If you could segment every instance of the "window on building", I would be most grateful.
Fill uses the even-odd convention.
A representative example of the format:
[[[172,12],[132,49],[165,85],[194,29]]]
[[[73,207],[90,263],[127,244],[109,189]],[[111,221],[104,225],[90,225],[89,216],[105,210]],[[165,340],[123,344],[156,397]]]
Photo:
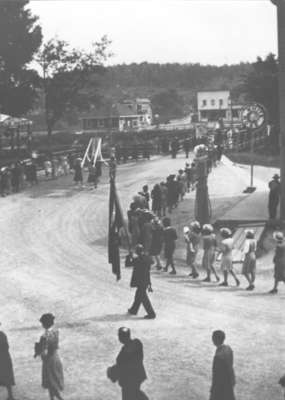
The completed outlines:
[[[219,99],[219,105],[220,107],[223,106],[223,99]]]
[[[215,106],[215,100],[213,98],[211,101],[211,105],[214,106]]]
[[[202,102],[203,107],[206,106],[207,106],[207,100],[204,99]]]

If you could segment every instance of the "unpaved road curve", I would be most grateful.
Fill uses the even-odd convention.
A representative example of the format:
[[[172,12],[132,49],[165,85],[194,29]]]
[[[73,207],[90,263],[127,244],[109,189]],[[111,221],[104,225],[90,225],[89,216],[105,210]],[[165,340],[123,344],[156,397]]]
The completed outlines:
[[[16,391],[17,398],[35,400],[48,398],[40,386],[40,360],[33,360],[33,345],[41,332],[38,320],[42,312],[54,312],[61,330],[61,345],[60,350],[64,363],[66,383],[65,399],[78,400],[110,400],[119,398],[119,388],[108,381],[105,375],[106,367],[112,363],[119,349],[115,331],[121,326],[129,326],[137,337],[142,338],[145,348],[145,362],[149,377],[144,387],[152,400],[206,400],[208,395],[213,349],[210,339],[212,329],[224,329],[235,352],[235,365],[237,377],[237,400],[277,400],[282,397],[277,382],[280,374],[285,372],[284,315],[285,290],[281,286],[279,296],[272,297],[264,293],[271,287],[271,272],[264,270],[258,279],[258,290],[254,293],[247,293],[241,289],[222,289],[213,284],[208,286],[191,282],[183,265],[178,265],[178,274],[175,278],[168,275],[153,273],[154,292],[151,299],[159,317],[153,321],[142,320],[143,310],[139,317],[128,317],[125,313],[131,302],[133,294],[129,287],[130,270],[123,269],[123,279],[117,284],[107,263],[106,248],[108,198],[108,186],[106,177],[97,191],[74,189],[71,176],[54,182],[46,182],[26,192],[0,200],[1,278],[0,302],[2,327],[8,333],[14,364],[17,384]],[[170,160],[160,159],[149,162],[121,166],[118,171],[118,189],[125,208],[132,196],[146,182],[153,184],[184,165],[184,159]],[[238,195],[243,183],[237,174],[232,185],[226,182],[226,170],[216,170],[211,178],[210,189],[214,197],[219,198],[226,187],[228,196]],[[225,177],[225,182],[221,183],[221,176]],[[0,391],[0,397],[4,395],[4,391]]]

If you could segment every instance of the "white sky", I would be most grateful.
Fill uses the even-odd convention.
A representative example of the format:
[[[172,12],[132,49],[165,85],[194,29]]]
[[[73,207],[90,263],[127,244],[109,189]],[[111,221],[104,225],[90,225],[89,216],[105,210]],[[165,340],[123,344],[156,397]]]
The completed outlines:
[[[115,55],[109,63],[112,64],[138,62],[199,62],[203,64],[214,64],[218,65],[236,63],[243,61],[254,61],[258,55],[263,57],[270,52],[277,53],[277,43],[276,10],[274,5],[268,0],[176,0],[170,1],[162,0],[32,0],[29,5],[33,12],[40,17],[44,35],[46,39],[56,36],[69,42],[73,47],[90,48],[91,43],[97,40],[105,34],[112,40],[111,50]]]

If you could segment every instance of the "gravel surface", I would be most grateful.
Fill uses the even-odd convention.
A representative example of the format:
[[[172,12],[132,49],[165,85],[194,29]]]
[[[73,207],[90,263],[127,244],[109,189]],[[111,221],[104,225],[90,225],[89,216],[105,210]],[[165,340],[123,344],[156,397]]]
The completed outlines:
[[[154,292],[151,296],[157,315],[157,320],[145,321],[143,309],[136,318],[125,315],[135,293],[129,288],[130,269],[123,268],[121,282],[116,282],[107,261],[106,246],[107,234],[108,184],[106,175],[97,190],[74,188],[71,176],[41,184],[20,194],[0,199],[1,277],[0,303],[2,328],[8,335],[15,371],[16,383],[15,392],[17,400],[38,400],[48,398],[40,385],[41,369],[40,359],[33,360],[33,346],[42,331],[38,319],[43,312],[54,312],[60,331],[60,353],[64,363],[66,386],[65,399],[80,400],[111,400],[120,398],[120,388],[106,379],[106,368],[112,364],[120,348],[116,334],[120,326],[130,326],[134,335],[143,341],[148,379],[143,386],[151,400],[208,400],[211,375],[211,365],[214,349],[210,338],[213,329],[225,329],[228,342],[234,349],[237,380],[237,400],[278,400],[282,398],[277,382],[284,372],[284,321],[285,288],[280,285],[280,293],[273,297],[267,294],[272,284],[271,255],[261,261],[258,271],[256,292],[247,293],[244,289],[246,283],[243,277],[241,287],[218,288],[216,284],[205,284],[191,281],[183,259],[184,251],[181,238],[177,258],[177,276],[154,272],[152,276]],[[182,157],[177,159],[157,158],[152,161],[118,166],[118,191],[125,209],[133,196],[145,182],[152,185],[184,166],[185,161]],[[214,213],[217,217],[242,198],[241,192],[247,183],[237,168],[234,177],[232,167],[221,165],[214,170],[209,180],[209,187]],[[191,193],[174,214],[173,218],[180,226],[193,218],[194,193]],[[0,398],[6,395],[1,388]]]

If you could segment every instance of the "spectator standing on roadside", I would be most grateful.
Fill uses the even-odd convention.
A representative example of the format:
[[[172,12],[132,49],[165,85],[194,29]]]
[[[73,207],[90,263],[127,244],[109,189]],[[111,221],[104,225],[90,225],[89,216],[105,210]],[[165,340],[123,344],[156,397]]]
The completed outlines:
[[[74,178],[74,182],[77,184],[81,184],[82,186],[83,180],[82,172],[81,161],[83,161],[79,158],[77,158],[74,165],[74,171],[75,169]]]
[[[183,141],[183,148],[185,152],[185,157],[188,158],[189,156],[190,149],[191,145],[190,140],[191,139],[187,138]]]
[[[273,179],[269,182],[268,187],[269,185],[269,199],[268,203],[269,217],[271,219],[276,219],[277,212],[277,208],[279,203],[280,197],[280,178],[278,174],[273,175]]]
[[[11,357],[9,351],[9,346],[8,342],[7,337],[3,331],[0,331],[0,386],[2,386],[6,388],[8,393],[8,397],[7,400],[14,400],[14,398],[12,388],[15,384],[13,368]]]
[[[230,346],[224,344],[225,338],[225,334],[222,330],[213,331],[212,338],[213,343],[216,347],[215,355],[213,360],[212,373],[212,383],[210,391],[210,400],[235,400],[234,390],[235,382],[235,375],[233,365],[233,352]]]

